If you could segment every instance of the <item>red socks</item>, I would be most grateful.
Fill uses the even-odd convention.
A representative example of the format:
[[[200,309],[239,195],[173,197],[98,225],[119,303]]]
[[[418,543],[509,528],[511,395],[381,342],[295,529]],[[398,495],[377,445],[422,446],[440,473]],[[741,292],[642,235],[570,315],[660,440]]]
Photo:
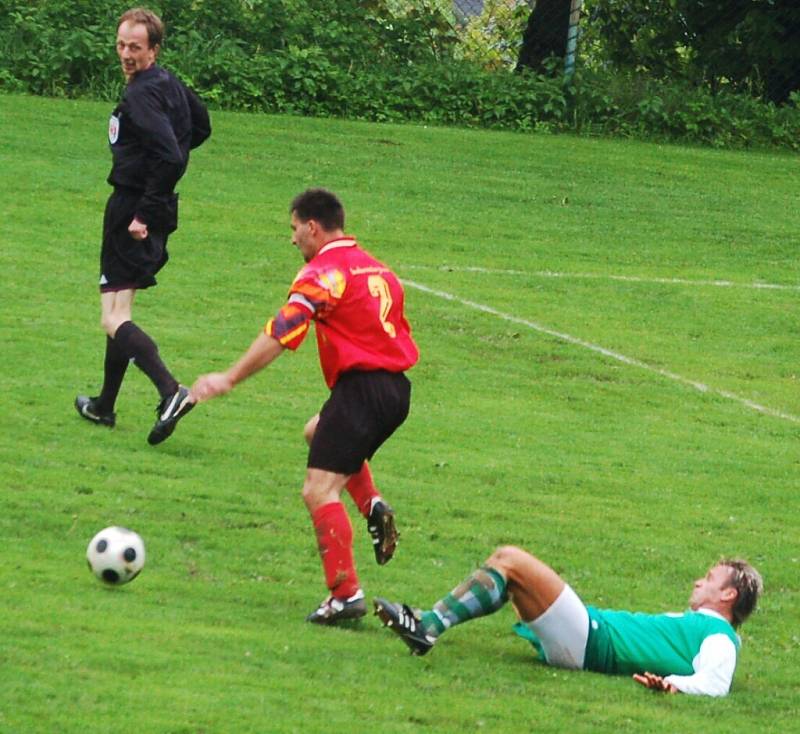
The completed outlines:
[[[331,502],[320,507],[312,513],[312,520],[317,537],[319,550],[327,585],[333,596],[342,599],[350,597],[358,591],[360,587],[356,573],[352,547],[352,527],[344,506],[341,502]]]
[[[341,502],[331,502],[320,507],[311,515],[316,534],[327,585],[333,595],[338,598],[348,598],[357,592],[360,587],[355,568],[352,546],[353,533],[351,523],[344,506]],[[351,476],[346,485],[347,490],[364,518],[368,518],[372,505],[372,499],[381,497],[375,486],[368,463],[365,461],[360,470]]]
[[[368,518],[370,512],[372,499],[380,497],[379,493],[375,486],[368,463],[365,461],[360,470],[351,476],[346,484],[346,488],[364,518]]]

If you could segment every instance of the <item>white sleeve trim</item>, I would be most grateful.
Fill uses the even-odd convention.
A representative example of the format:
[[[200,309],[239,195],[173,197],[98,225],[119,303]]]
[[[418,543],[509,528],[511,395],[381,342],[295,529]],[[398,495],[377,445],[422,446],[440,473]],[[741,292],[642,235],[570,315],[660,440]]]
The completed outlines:
[[[670,675],[664,679],[673,685],[680,691],[684,693],[698,695],[721,696],[727,695],[730,689],[737,662],[737,653],[736,646],[726,634],[718,633],[705,638],[697,655],[692,662],[694,674],[689,676]]]
[[[291,293],[287,302],[300,305],[307,309],[313,315],[315,311],[313,304],[303,295],[298,293]]]

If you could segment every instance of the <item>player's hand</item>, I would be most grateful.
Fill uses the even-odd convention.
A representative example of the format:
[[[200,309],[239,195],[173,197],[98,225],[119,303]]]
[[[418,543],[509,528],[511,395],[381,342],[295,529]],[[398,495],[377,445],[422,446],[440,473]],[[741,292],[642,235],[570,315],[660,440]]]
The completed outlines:
[[[195,382],[191,389],[192,394],[197,402],[202,402],[227,393],[233,388],[233,383],[226,373],[210,373],[199,377]]]
[[[133,239],[141,241],[147,238],[148,234],[148,229],[146,224],[134,218],[131,222],[128,228],[129,233]]]
[[[679,689],[672,684],[666,681],[663,677],[647,672],[643,674],[634,674],[632,679],[649,689],[656,691],[664,692],[674,694],[679,692]]]

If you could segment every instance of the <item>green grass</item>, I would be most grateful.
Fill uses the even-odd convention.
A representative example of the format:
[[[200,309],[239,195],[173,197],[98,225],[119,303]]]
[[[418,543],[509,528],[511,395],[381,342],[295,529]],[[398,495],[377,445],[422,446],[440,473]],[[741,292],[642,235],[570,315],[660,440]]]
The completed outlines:
[[[577,732],[790,731],[798,717],[798,510],[800,226],[795,157],[567,138],[216,113],[212,140],[197,152],[182,184],[182,221],[157,290],[139,294],[134,318],[156,338],[168,363],[184,381],[232,362],[278,308],[300,263],[289,241],[287,202],[308,184],[339,191],[348,209],[348,229],[407,280],[407,308],[423,357],[413,372],[413,414],[373,462],[378,482],[397,511],[403,539],[395,561],[379,569],[355,512],[356,560],[367,592],[426,606],[444,594],[500,543],[520,543],[554,565],[589,603],[653,611],[682,609],[693,579],[721,554],[744,554],[762,570],[768,588],[759,612],[742,630],[744,645],[732,696],[722,700],[654,696],[626,679],[547,669],[510,632],[510,610],[451,631],[428,657],[416,659],[371,617],[352,629],[316,629],[302,620],[325,593],[312,533],[299,493],[304,471],[303,425],[326,397],[312,340],[221,400],[198,409],[156,450],[146,445],[156,394],[133,367],[121,394],[115,431],[88,426],[72,410],[73,395],[99,386],[103,345],[96,288],[99,235],[109,161],[104,135],[109,105],[0,95],[0,266],[3,388],[0,406],[0,732],[462,732],[573,731]],[[128,524],[144,536],[149,560],[140,578],[125,588],[106,590],[89,576],[82,558],[89,538],[107,524]],[[535,325],[638,361],[634,365],[536,329]],[[676,378],[707,384],[703,392]]]

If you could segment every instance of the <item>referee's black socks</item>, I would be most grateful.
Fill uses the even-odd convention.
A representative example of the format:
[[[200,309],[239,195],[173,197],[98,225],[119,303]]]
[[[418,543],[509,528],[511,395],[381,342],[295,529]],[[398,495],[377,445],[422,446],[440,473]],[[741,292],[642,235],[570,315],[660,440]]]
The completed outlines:
[[[162,399],[172,395],[180,388],[178,383],[160,358],[157,345],[144,331],[131,321],[126,321],[118,327],[114,339],[120,351],[125,354],[127,358],[133,359],[138,367],[146,374],[156,387]]]
[[[116,340],[106,336],[106,349],[104,363],[104,380],[101,392],[95,402],[96,409],[102,413],[113,413],[116,400],[129,363],[129,358],[125,352],[121,350]]]

